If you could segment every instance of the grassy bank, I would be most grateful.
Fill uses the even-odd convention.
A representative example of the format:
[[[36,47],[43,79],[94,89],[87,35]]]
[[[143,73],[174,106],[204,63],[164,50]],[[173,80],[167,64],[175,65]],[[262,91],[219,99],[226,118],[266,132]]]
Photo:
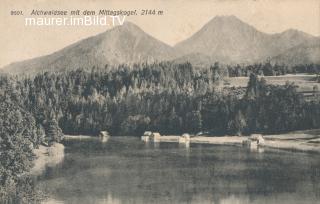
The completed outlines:
[[[264,135],[265,143],[261,146],[269,148],[275,148],[279,149],[292,150],[314,152],[320,152],[320,129],[315,130],[297,131],[283,134],[271,135]],[[242,145],[242,142],[248,138],[244,136],[230,136],[216,137],[212,136],[208,137],[202,136],[191,137],[190,143],[194,143],[205,144],[228,145]],[[161,136],[161,142],[178,142],[179,136]]]
[[[54,143],[53,145],[49,147],[43,146],[42,145],[37,149],[34,150],[34,154],[36,155],[36,159],[34,162],[34,166],[31,170],[30,173],[34,175],[39,174],[43,172],[47,166],[54,166],[61,162],[63,160],[64,156],[64,145],[63,145],[59,143]]]
[[[315,80],[317,79],[317,75],[311,74],[286,74],[288,75],[274,76],[264,76],[264,78],[268,84],[279,85],[284,85],[288,82],[293,83],[298,86],[298,92],[304,93],[307,92],[313,91],[313,87],[317,85],[319,86],[319,83]],[[228,87],[247,87],[249,79],[249,77],[231,77],[225,79],[224,82],[223,86]]]
[[[286,133],[285,134],[269,135],[263,136],[266,140],[265,145],[267,147],[283,149],[294,150],[306,151],[315,152],[320,152],[320,129],[314,129],[316,130],[311,130],[297,131]]]

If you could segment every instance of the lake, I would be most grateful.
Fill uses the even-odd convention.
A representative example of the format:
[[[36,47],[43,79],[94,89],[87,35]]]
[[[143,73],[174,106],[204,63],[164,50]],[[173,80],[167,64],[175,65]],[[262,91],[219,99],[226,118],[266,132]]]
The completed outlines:
[[[65,141],[65,157],[62,163],[54,167],[47,167],[43,175],[38,177],[37,185],[46,192],[48,199],[45,203],[88,204],[166,204],[171,203],[178,204],[182,203],[241,204],[253,203],[257,204],[276,203],[286,204],[309,203],[320,203],[320,157],[316,154],[267,149],[262,152],[251,151],[242,147],[230,146],[191,144],[190,148],[176,143],[145,144],[135,137],[111,137],[106,143],[95,139]]]

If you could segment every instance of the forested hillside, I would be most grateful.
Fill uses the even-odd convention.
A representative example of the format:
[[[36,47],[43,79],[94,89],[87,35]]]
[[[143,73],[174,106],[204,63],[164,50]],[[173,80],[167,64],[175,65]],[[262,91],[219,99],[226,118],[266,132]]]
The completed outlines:
[[[108,130],[114,135],[140,135],[143,131],[148,129],[161,132],[163,134],[180,134],[184,132],[196,133],[202,131],[209,131],[215,134],[234,134],[260,132],[273,132],[311,128],[319,126],[319,101],[317,96],[313,101],[306,102],[301,94],[297,93],[294,83],[283,86],[267,85],[263,79],[259,80],[255,75],[251,73],[248,89],[224,88],[218,85],[225,74],[224,69],[220,69],[218,64],[202,70],[194,69],[191,64],[155,63],[153,64],[141,64],[131,68],[124,65],[114,69],[93,69],[89,71],[78,70],[62,73],[46,73],[40,74],[33,78],[17,79],[6,80],[18,92],[20,105],[33,115],[37,123],[45,128],[48,126],[48,121],[58,122],[64,133],[71,134],[89,134],[94,135],[101,130]]]

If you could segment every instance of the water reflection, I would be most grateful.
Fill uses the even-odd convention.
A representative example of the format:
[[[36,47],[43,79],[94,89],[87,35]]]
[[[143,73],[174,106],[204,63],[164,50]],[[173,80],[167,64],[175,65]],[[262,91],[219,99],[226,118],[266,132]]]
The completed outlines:
[[[152,142],[154,148],[156,149],[160,148],[160,142]]]
[[[186,142],[184,143],[179,143],[179,148],[183,148],[189,150],[190,148],[190,142]]]
[[[190,150],[191,152],[190,147],[190,142],[185,142],[187,143],[181,143],[177,144],[179,145],[179,150],[183,152],[187,162],[191,161],[190,160]]]
[[[103,144],[104,143],[108,142],[108,141],[110,137],[101,137],[100,140]]]
[[[48,169],[39,182],[47,191],[50,199],[58,202],[71,204],[98,203],[137,203],[141,204],[148,203],[212,203],[216,204],[253,203],[318,203],[320,188],[320,176],[319,171],[320,163],[319,156],[295,152],[278,152],[265,149],[263,154],[249,151],[241,147],[209,145],[199,145],[195,144],[182,146],[176,143],[145,144],[137,138],[111,138],[106,144],[97,140],[93,141],[69,141],[65,144],[66,148],[66,157],[62,164],[50,170]]]

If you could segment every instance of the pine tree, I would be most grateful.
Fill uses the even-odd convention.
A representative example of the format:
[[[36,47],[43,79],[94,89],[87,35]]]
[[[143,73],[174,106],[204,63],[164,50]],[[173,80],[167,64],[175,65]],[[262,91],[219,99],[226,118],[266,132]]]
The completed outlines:
[[[241,111],[239,110],[235,116],[235,118],[229,122],[228,127],[229,131],[236,134],[237,135],[242,135],[243,131],[244,131],[247,125],[246,119],[245,118]]]
[[[37,132],[36,130],[37,134],[38,141],[37,144],[39,144],[35,147],[38,147],[38,145],[45,141],[45,135],[46,137],[45,132],[45,131],[42,125],[37,125]]]
[[[51,144],[54,142],[59,142],[63,139],[63,135],[62,131],[59,126],[55,118],[50,118],[46,124],[47,128],[46,129],[46,134],[48,143]]]

